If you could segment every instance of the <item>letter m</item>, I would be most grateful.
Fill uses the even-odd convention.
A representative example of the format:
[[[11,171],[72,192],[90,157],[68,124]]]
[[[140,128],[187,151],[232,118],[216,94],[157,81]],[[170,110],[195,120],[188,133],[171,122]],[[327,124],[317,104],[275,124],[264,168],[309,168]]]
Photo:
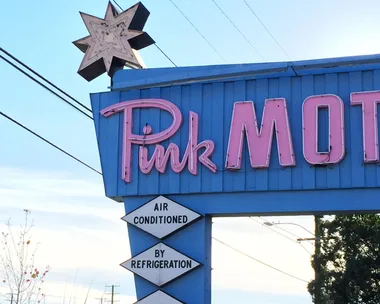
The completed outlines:
[[[226,161],[226,168],[231,169],[240,169],[241,166],[244,137],[247,139],[250,161],[252,168],[264,168],[269,167],[273,137],[273,132],[275,129],[276,135],[279,161],[281,166],[295,166],[295,161],[287,110],[285,98],[266,99],[262,116],[261,129],[258,128],[258,124],[253,101],[235,102],[233,110]]]

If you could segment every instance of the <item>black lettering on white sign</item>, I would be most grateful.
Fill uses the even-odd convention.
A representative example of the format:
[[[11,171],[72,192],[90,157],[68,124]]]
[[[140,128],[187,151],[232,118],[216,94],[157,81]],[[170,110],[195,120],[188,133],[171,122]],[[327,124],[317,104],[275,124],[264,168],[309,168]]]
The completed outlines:
[[[127,222],[161,239],[166,237],[178,230],[188,225],[202,217],[201,215],[171,200],[162,196],[159,196],[133,211],[124,216],[122,219]]]
[[[186,273],[201,265],[200,263],[184,255],[170,247],[162,243],[159,243],[134,257],[120,265],[125,268],[142,277],[158,286],[161,286]]]

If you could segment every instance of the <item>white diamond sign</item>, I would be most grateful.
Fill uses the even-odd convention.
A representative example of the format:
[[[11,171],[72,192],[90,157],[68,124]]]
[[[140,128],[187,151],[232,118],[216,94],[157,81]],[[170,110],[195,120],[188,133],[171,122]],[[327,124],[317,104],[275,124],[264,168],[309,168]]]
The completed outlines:
[[[164,238],[178,230],[190,224],[201,217],[201,215],[167,198],[163,196],[159,196],[121,218],[125,221],[151,234],[160,239]]]
[[[135,303],[136,304],[182,304],[184,303],[177,300],[163,292],[159,290],[155,292]]]
[[[149,281],[158,286],[162,286],[182,275],[200,266],[200,263],[184,255],[170,247],[162,243],[159,243],[154,246],[121,264],[121,266]]]

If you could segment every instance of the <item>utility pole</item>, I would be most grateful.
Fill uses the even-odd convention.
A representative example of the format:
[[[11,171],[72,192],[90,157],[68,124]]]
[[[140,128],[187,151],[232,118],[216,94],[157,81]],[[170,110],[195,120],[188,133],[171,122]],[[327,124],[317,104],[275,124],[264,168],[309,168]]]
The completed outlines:
[[[100,298],[95,298],[96,300],[100,300],[100,304],[103,304],[103,299],[105,298],[102,297]]]
[[[119,293],[115,293],[115,287],[121,287],[118,285],[113,285],[109,286],[106,286],[107,288],[111,287],[111,304],[113,304],[117,302],[119,302],[114,300],[114,295],[118,294]]]
[[[114,285],[112,285],[111,301],[111,304],[114,304]]]
[[[320,260],[321,246],[321,240],[320,235],[321,237],[320,225],[322,216],[315,216],[315,256],[314,260],[315,266],[315,304],[322,304],[321,283],[321,264]]]

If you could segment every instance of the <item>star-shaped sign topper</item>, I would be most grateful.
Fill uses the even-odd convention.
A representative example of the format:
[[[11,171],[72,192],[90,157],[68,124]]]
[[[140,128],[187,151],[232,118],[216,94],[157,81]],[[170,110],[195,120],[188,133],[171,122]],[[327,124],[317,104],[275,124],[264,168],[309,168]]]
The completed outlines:
[[[148,34],[142,30],[150,13],[141,2],[138,3],[121,13],[118,12],[111,2],[109,2],[107,8],[104,19],[99,18],[85,13],[80,13],[83,20],[90,35],[73,42],[85,55],[79,68],[78,73],[88,81],[91,81],[105,72],[111,77],[118,70],[122,69],[125,65],[132,68],[143,68],[143,63],[136,51],[155,43],[153,39]]]

